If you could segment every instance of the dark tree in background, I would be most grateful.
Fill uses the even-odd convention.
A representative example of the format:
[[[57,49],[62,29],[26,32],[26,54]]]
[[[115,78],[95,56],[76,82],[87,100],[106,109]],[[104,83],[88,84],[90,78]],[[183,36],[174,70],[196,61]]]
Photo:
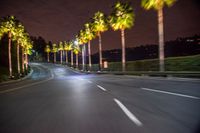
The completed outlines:
[[[40,36],[39,37],[35,37],[31,36],[31,40],[33,41],[33,51],[34,49],[32,57],[34,57],[30,59],[34,60],[39,61],[45,61],[46,59],[45,58],[45,54],[46,54],[44,50],[47,43],[46,43],[45,39]]]
[[[168,57],[174,57],[187,56],[200,54],[200,35],[195,35],[191,37],[180,37],[175,40],[173,40],[165,42],[165,56]],[[126,50],[127,56],[126,54],[127,61],[132,61],[148,59],[154,59],[158,58],[158,45],[156,44],[150,44],[146,45],[143,45],[135,47],[126,48]],[[119,49],[114,49],[112,50],[107,50],[103,51],[103,55],[104,59],[105,60],[109,62],[120,62],[121,54],[121,50]],[[93,63],[97,64],[99,59],[98,58],[98,53],[97,53],[92,56]]]

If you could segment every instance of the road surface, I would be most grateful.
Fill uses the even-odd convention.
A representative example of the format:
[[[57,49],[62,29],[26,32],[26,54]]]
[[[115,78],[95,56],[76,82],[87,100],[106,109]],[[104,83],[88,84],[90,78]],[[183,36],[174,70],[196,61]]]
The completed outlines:
[[[78,73],[64,66],[44,63],[32,63],[33,74],[25,80],[18,82],[3,84],[0,85],[0,133],[195,133],[199,132],[200,120],[200,80],[196,79],[164,78],[141,77],[113,75],[105,75],[83,74]]]

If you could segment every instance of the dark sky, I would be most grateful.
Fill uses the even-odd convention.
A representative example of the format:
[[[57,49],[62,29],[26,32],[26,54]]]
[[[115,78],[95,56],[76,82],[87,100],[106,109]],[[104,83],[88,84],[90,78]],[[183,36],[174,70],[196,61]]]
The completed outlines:
[[[80,29],[82,29],[84,24],[90,21],[96,11],[101,11],[109,15],[111,11],[111,7],[117,0],[0,0],[0,17],[8,15],[14,15],[22,22],[29,33],[34,36],[42,36],[46,40],[55,42],[74,39],[74,37]],[[200,34],[200,11],[199,0],[178,0],[173,7],[164,9],[164,19],[165,37],[165,41],[169,40],[173,40],[179,37],[191,36],[195,34]],[[141,0],[131,0],[132,5],[134,9],[136,16],[134,27],[131,29],[126,31],[126,47],[132,47],[144,44],[157,44],[158,37],[157,34],[157,14],[154,10],[146,11],[140,7]],[[103,49],[112,49],[121,47],[120,42],[120,32],[115,32],[110,30],[102,34]],[[92,42],[92,48],[93,52],[98,50],[98,42],[96,38]]]

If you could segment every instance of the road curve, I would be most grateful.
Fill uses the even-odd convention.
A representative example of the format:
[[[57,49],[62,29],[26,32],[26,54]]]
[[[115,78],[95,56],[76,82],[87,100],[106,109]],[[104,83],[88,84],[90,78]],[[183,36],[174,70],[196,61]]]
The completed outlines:
[[[198,133],[200,125],[200,81],[195,79],[188,79],[170,78],[172,79],[162,78],[136,77],[132,76],[97,75],[93,74],[81,74],[76,72],[65,66],[45,63],[32,63],[31,65],[33,72],[31,76],[25,80],[18,82],[0,85],[0,133]]]

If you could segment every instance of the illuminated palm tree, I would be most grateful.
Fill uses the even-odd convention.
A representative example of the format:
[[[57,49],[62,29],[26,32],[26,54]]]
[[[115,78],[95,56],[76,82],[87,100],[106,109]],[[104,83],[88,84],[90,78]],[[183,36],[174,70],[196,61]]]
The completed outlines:
[[[69,44],[71,48],[70,47],[71,57],[71,66],[72,68],[74,64],[73,61],[73,41],[69,41],[68,44],[69,42],[68,46]]]
[[[80,51],[80,46],[79,48],[78,42],[74,42],[73,49],[74,54],[75,52],[76,58],[76,67],[78,70],[78,55]]]
[[[101,33],[106,31],[107,29],[108,31],[108,26],[106,17],[105,16],[102,12],[98,12],[94,14],[93,21],[94,19],[93,25],[95,33],[97,33],[97,35],[99,38],[99,57],[100,71],[102,68],[102,48],[101,37]]]
[[[54,43],[52,47],[52,48],[51,52],[54,53],[54,63],[56,63],[56,54],[58,51],[57,44]]]
[[[157,10],[158,20],[158,26],[159,42],[159,64],[160,68],[158,69],[162,72],[163,71],[165,71],[165,67],[164,60],[165,57],[164,52],[164,36],[163,19],[163,8],[165,5],[170,6],[171,6],[177,1],[175,0],[142,0],[142,3],[141,4],[144,9],[148,10],[152,8],[156,10]]]
[[[68,51],[72,50],[71,49],[71,45],[69,45],[69,43],[65,41],[64,42],[64,48],[66,56],[66,63],[67,65],[69,61],[68,60]]]
[[[58,51],[60,51],[60,62],[62,65],[62,60],[63,56],[62,58],[64,47],[63,46],[63,42],[60,42],[59,44]]]
[[[87,43],[88,41],[88,49],[89,63],[89,67],[91,71],[91,53],[90,42],[93,38],[94,39],[95,36],[94,31],[92,28],[92,23],[87,23],[85,24],[84,35],[85,36]]]
[[[126,58],[125,53],[125,32],[124,34],[125,29],[130,28],[133,26],[135,18],[135,15],[134,15],[132,7],[127,3],[123,3],[117,2],[114,6],[113,10],[110,17],[109,18],[109,22],[114,31],[117,30],[121,30],[121,36],[122,52],[122,71],[125,71],[126,66],[125,68],[126,61],[125,56]]]
[[[23,35],[22,39],[21,37],[21,42],[23,43],[20,44],[22,53],[21,54],[22,60],[21,58],[22,62],[22,72],[24,75],[25,69],[25,63],[26,65],[25,61],[25,57],[24,59],[25,53],[24,55],[25,51],[25,47],[26,47],[29,36],[28,33],[25,32]]]
[[[14,37],[13,35],[14,40],[16,40],[17,44],[17,66],[19,76],[20,74],[20,70],[21,72],[20,67],[20,63],[19,54],[20,46],[22,46],[24,42],[24,39],[23,41],[25,34],[25,30],[24,26],[20,23],[18,22],[17,26],[16,24],[15,33],[16,33]]]
[[[87,43],[87,39],[85,38],[85,34],[83,30],[80,30],[77,36],[76,37],[77,40],[79,45],[82,45],[82,69],[84,72],[85,68],[85,45],[83,44]]]
[[[9,70],[9,76],[12,77],[12,66],[11,51],[11,40],[13,35],[15,35],[16,22],[16,18],[13,16],[6,16],[8,17],[3,17],[5,18],[1,19],[0,24],[0,31],[1,35],[6,34],[8,34],[8,54]]]
[[[33,44],[33,43],[29,37],[26,39],[26,43],[24,51],[25,56],[25,60],[26,72],[28,69],[28,63],[29,65],[28,55],[31,55],[32,53],[31,48],[32,50]]]
[[[51,46],[47,45],[46,44],[45,51],[47,54],[47,60],[49,63],[49,54],[51,51],[50,47]]]

